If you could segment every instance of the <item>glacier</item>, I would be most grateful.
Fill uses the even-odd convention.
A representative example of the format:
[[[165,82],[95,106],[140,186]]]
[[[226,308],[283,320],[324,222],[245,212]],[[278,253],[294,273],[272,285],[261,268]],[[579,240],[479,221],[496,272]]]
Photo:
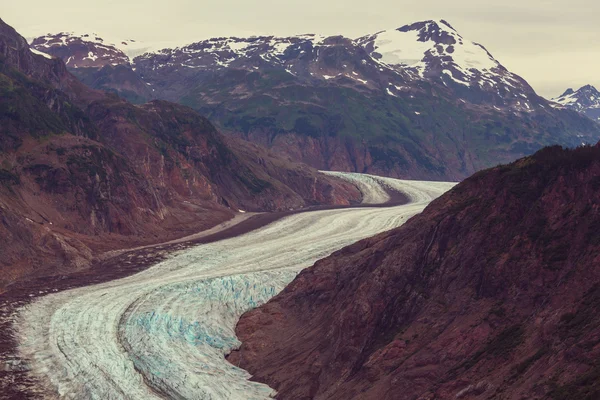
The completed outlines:
[[[362,239],[399,226],[419,212],[431,201],[452,187],[454,183],[409,181],[351,173],[329,173],[356,183],[369,204],[384,203],[389,200],[386,189],[400,190],[411,200],[405,205],[376,208],[351,208],[305,212],[291,215],[247,234],[173,253],[167,259],[137,274],[113,281],[51,294],[39,298],[19,311],[15,327],[19,343],[19,357],[25,361],[45,398],[80,399],[270,399],[276,392],[266,385],[250,381],[250,373],[225,361],[225,355],[240,345],[235,333],[235,325],[243,313],[264,303],[284,289],[300,271],[343,247]]]

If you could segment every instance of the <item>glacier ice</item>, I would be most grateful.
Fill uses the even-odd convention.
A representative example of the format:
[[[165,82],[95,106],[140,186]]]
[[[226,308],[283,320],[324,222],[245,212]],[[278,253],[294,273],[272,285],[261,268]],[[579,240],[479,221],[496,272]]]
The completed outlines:
[[[308,212],[292,215],[250,233],[181,251],[140,273],[118,280],[43,296],[21,310],[16,325],[19,342],[19,356],[29,364],[32,374],[43,386],[47,397],[82,399],[269,399],[276,393],[266,385],[250,381],[246,371],[228,363],[223,356],[240,344],[235,335],[235,325],[243,313],[264,303],[281,291],[301,270],[337,250],[356,241],[398,226],[420,211],[433,199],[452,187],[452,183],[407,181],[356,174],[333,173],[360,185],[367,203],[387,202],[386,187],[402,191],[412,200],[406,205],[384,208],[355,208]]]

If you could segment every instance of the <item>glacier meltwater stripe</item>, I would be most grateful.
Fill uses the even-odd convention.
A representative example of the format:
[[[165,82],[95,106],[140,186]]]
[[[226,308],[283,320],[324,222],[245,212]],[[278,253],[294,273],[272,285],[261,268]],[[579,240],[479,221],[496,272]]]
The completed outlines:
[[[250,381],[248,372],[226,362],[224,356],[239,345],[234,329],[239,317],[245,312],[264,303],[281,291],[301,270],[337,250],[356,241],[398,226],[423,209],[431,200],[452,187],[451,183],[404,181],[353,174],[335,174],[358,183],[369,202],[386,201],[382,186],[403,191],[411,201],[406,205],[384,208],[358,208],[309,212],[292,215],[248,234],[184,250],[136,275],[109,282],[48,295],[40,298],[21,310],[16,327],[19,340],[19,353],[40,385],[45,397],[81,399],[269,399],[275,394],[269,386]]]

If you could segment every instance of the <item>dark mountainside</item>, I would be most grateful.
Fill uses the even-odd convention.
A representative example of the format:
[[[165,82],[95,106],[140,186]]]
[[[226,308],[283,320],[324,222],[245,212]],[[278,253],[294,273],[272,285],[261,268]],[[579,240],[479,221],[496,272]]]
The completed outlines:
[[[282,159],[254,145],[221,135],[210,122],[188,107],[157,100],[141,106],[132,105],[114,95],[89,89],[70,74],[62,60],[32,53],[24,38],[0,19],[0,238],[0,292],[11,282],[40,276],[69,273],[89,267],[95,256],[104,251],[163,241],[211,227],[231,218],[237,210],[266,211],[294,209],[315,204],[347,204],[360,201],[361,194],[354,186],[324,176],[309,167]]]
[[[92,87],[115,92],[137,103],[159,98],[191,106],[216,123],[222,131],[268,147],[279,153],[321,169],[365,172],[405,178],[447,180],[460,180],[481,169],[509,162],[552,144],[574,147],[586,143],[596,143],[600,138],[600,125],[567,108],[557,109],[538,95],[524,79],[506,69],[482,46],[465,39],[444,20],[420,22],[356,39],[302,35],[290,37],[215,38],[172,49],[166,49],[129,57],[125,53],[132,43],[110,44],[96,36],[78,36],[64,33],[36,38],[31,44],[35,49],[63,58],[71,71]]]
[[[436,201],[402,227],[349,246],[303,271],[282,293],[263,306],[244,315],[235,330],[243,344],[240,351],[233,353],[228,360],[254,373],[254,378],[279,390],[279,399],[600,399],[600,193],[600,146],[566,150],[557,146],[546,148],[527,158],[475,174]]]

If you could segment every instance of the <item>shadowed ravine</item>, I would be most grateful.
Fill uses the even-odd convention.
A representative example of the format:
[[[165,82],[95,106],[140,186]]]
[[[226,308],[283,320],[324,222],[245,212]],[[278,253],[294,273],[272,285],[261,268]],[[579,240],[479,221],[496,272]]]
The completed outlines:
[[[16,321],[19,356],[25,361],[30,376],[38,382],[44,397],[54,398],[125,399],[173,398],[178,399],[264,399],[273,395],[273,390],[265,385],[249,381],[247,372],[228,363],[223,356],[239,345],[234,329],[239,317],[248,310],[264,303],[283,289],[299,271],[337,250],[358,240],[401,225],[453,185],[448,183],[405,181],[356,175],[337,174],[358,182],[368,203],[375,204],[390,201],[382,185],[404,193],[409,199],[408,204],[392,207],[353,208],[315,211],[290,215],[249,233],[180,251],[146,270],[129,277],[43,296],[22,309]]]

